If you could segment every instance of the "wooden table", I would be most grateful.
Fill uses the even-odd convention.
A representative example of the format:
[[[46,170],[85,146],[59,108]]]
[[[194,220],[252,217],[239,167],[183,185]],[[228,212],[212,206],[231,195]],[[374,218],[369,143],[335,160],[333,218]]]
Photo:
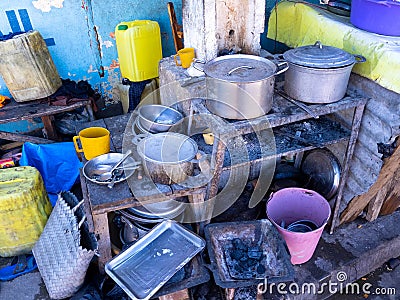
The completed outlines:
[[[87,180],[82,173],[80,177],[85,204],[85,208],[90,230],[96,234],[99,246],[99,268],[100,272],[104,273],[104,266],[112,257],[111,252],[111,248],[108,213],[127,208],[138,206],[144,201],[149,203],[158,201],[168,198],[176,198],[186,196],[189,198],[189,202],[194,203],[204,202],[205,193],[205,187],[185,188],[177,184],[171,185],[154,184],[146,175],[141,179],[135,174],[126,181],[117,184],[111,189],[104,185],[100,185]],[[130,114],[117,116],[85,123],[76,128],[77,132],[84,128],[95,126],[107,128],[110,132],[111,142],[110,144],[111,152],[122,152],[123,148],[125,153],[127,148],[132,146],[130,142],[133,136],[132,127],[134,117],[130,118]],[[132,155],[135,160],[140,161],[135,148],[130,150],[134,151]]]
[[[25,102],[16,102],[14,100],[0,109],[0,124],[25,120],[30,120],[34,118],[40,117],[44,126],[44,132],[46,139],[8,132],[0,131],[0,138],[8,140],[24,142],[43,143],[49,143],[59,139],[53,123],[55,114],[71,111],[77,108],[84,107],[88,110],[90,119],[93,120],[93,115],[91,105],[89,100],[78,101],[66,106],[50,106],[45,99],[38,100]]]

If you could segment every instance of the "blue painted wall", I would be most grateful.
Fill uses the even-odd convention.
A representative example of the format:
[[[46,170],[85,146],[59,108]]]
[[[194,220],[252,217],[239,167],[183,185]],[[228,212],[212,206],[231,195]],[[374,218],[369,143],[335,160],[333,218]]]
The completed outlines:
[[[159,1],[117,0],[113,1],[63,0],[32,1],[22,0],[18,1],[2,0],[0,4],[0,30],[4,35],[12,31],[6,15],[6,11],[15,11],[20,27],[23,27],[18,11],[20,9],[26,9],[33,28],[39,31],[45,39],[54,38],[55,45],[48,47],[61,78],[69,78],[76,81],[83,80],[88,80],[91,85],[103,92],[105,96],[112,97],[111,91],[115,81],[119,76],[117,53],[113,33],[116,25],[122,21],[129,21],[137,19],[150,19],[158,22],[161,30],[163,51],[164,57],[174,54],[174,49],[167,9],[167,1]],[[176,9],[178,19],[181,19],[182,1],[173,1]],[[0,80],[0,94],[10,95],[2,79]],[[104,76],[101,77],[101,67],[104,67]],[[50,6],[44,4],[50,2]]]
[[[32,27],[40,32],[44,39],[54,40],[55,45],[47,45],[61,78],[65,79],[69,78],[76,81],[86,80],[106,98],[112,98],[117,91],[116,84],[120,81],[120,77],[115,39],[113,34],[116,25],[122,21],[130,21],[138,19],[150,19],[158,22],[160,26],[162,39],[163,55],[168,56],[175,53],[171,32],[167,8],[167,1],[153,0],[149,1],[129,0],[100,1],[84,0],[38,0],[34,1],[22,0],[18,1],[4,0],[0,2],[0,30],[3,35],[13,31],[11,26],[19,26],[23,31],[23,19],[26,25],[26,16],[20,15],[18,10],[26,10]],[[24,132],[38,127],[41,123],[31,122],[32,123],[23,122],[0,125],[0,130]],[[0,95],[11,96],[4,82],[0,76]],[[181,20],[182,1],[173,1],[178,19]],[[15,13],[16,19],[10,21],[7,17],[7,13]]]

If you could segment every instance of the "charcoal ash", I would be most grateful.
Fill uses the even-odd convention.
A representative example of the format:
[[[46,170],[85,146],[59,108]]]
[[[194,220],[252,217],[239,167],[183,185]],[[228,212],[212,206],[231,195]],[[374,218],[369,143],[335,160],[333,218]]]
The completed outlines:
[[[264,278],[265,276],[266,269],[264,265],[265,263],[265,256],[262,248],[258,242],[243,241],[242,239],[237,238],[230,241],[225,250],[225,257],[229,272],[232,278],[241,279],[245,279]]]

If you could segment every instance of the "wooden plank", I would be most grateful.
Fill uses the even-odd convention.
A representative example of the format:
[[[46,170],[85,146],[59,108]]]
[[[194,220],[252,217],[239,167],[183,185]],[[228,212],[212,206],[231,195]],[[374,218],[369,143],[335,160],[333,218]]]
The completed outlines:
[[[108,218],[106,213],[98,215],[93,215],[93,221],[95,230],[94,230],[98,243],[98,247],[99,255],[98,262],[99,272],[102,274],[106,273],[104,268],[106,263],[111,260],[112,256],[111,249],[110,232],[109,234]]]
[[[185,290],[178,291],[167,295],[161,296],[160,295],[159,300],[188,300],[190,299],[188,289],[183,289]]]
[[[82,169],[80,169],[80,180],[83,198],[84,200],[84,209],[88,224],[89,230],[90,232],[94,232],[94,226],[92,214],[90,204],[87,186],[85,178],[83,174],[82,173]]]
[[[273,128],[295,122],[305,120],[310,118],[309,114],[300,108],[292,104],[280,96],[275,94],[274,97],[272,112],[263,116],[246,121],[240,121],[233,124],[240,134],[244,134],[249,133],[255,129],[260,130],[264,128],[268,125]],[[310,111],[319,116],[329,114],[343,110],[354,108],[358,106],[365,105],[368,99],[360,97],[356,98],[350,97],[346,97],[334,103],[324,104],[307,105]]]
[[[67,106],[50,106],[46,100],[42,99],[42,100],[23,102],[19,103],[12,100],[12,102],[3,107],[0,112],[0,124],[5,123],[18,121],[23,120],[28,120],[36,117],[40,117],[52,115],[73,110],[73,109],[85,106],[90,103],[89,100],[85,100],[78,102],[72,104]]]
[[[45,144],[54,143],[55,141],[42,138],[38,137],[31,136],[15,133],[0,131],[0,139],[2,139],[20,142],[29,142],[37,144]]]
[[[377,180],[371,187],[367,192],[352,199],[347,207],[341,215],[340,220],[340,224],[347,222],[353,221],[364,209],[372,199],[376,197],[377,194],[381,189],[392,181],[394,175],[399,168],[400,154],[400,146],[398,146],[393,154],[388,158],[386,162],[383,166]]]
[[[57,132],[53,120],[54,122],[54,116],[43,116],[41,117],[44,127],[45,136],[49,139],[54,140],[59,140],[59,136]]]
[[[393,180],[392,184],[393,190],[390,191],[384,203],[381,208],[380,215],[386,215],[391,214],[397,210],[400,206],[400,175],[399,168],[394,179]]]
[[[17,148],[22,146],[23,144],[23,142],[11,142],[13,143],[8,143],[4,145],[0,146],[0,150],[3,151],[5,151]]]
[[[388,184],[384,186],[379,190],[374,198],[370,200],[367,210],[366,220],[370,221],[370,222],[375,220],[378,216],[380,211],[388,192],[390,184]]]
[[[354,113],[352,123],[352,129],[351,133],[347,147],[345,157],[343,163],[343,168],[339,185],[336,198],[335,203],[330,230],[330,234],[332,234],[335,228],[339,222],[339,214],[340,206],[343,195],[344,188],[349,174],[350,162],[352,158],[359,131],[361,124],[364,108],[365,110],[365,103],[356,107]]]

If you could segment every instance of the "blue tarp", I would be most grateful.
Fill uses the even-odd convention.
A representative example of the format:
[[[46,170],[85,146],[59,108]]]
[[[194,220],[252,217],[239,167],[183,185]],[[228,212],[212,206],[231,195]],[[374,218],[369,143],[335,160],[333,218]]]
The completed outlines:
[[[22,156],[20,162],[20,166],[32,166],[38,169],[42,177],[52,205],[54,206],[56,202],[58,193],[62,191],[68,191],[72,187],[79,177],[79,169],[82,165],[77,156],[73,142],[61,142],[63,143],[43,144],[38,145],[31,143],[25,143],[22,150]]]

